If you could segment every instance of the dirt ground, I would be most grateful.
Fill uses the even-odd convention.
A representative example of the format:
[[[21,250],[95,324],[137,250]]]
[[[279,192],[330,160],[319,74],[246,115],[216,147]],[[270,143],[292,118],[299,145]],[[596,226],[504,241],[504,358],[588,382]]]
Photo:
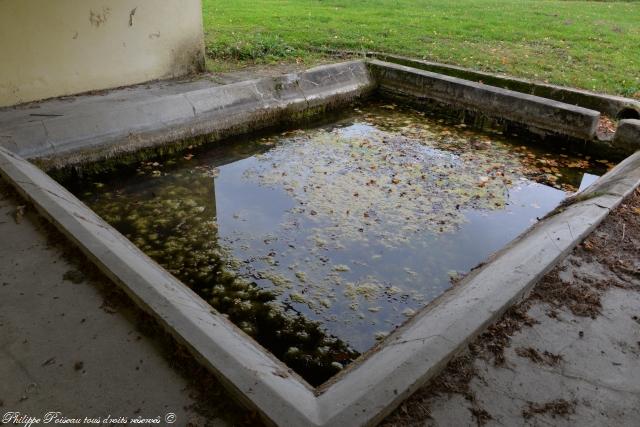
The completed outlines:
[[[633,194],[622,204],[580,245],[538,283],[526,300],[511,309],[447,365],[446,370],[406,401],[383,422],[384,426],[525,425],[640,426],[640,189]]]

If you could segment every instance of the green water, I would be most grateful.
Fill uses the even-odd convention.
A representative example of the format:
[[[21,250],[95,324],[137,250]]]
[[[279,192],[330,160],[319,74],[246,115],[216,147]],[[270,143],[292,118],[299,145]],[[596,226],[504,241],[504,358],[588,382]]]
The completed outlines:
[[[585,173],[600,175],[607,170],[607,163],[560,152],[550,153],[525,147],[526,141],[509,140],[498,133],[482,133],[393,104],[373,103],[350,109],[343,118],[323,126],[234,141],[188,151],[169,159],[141,162],[137,167],[83,181],[69,180],[66,185],[102,217],[251,336],[315,385],[325,381],[457,282],[466,273],[557,206],[571,192],[577,190]]]

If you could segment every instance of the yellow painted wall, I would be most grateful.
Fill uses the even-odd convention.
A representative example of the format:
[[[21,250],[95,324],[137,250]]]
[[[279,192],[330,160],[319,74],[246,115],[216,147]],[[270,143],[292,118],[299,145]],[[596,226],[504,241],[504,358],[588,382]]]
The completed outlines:
[[[176,77],[202,68],[204,57],[201,0],[0,0],[0,107],[40,99],[138,83],[154,79]]]

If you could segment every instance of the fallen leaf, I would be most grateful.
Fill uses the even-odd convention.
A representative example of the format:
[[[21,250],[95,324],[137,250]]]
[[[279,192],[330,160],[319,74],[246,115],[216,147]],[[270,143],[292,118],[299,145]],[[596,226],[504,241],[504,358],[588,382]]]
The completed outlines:
[[[26,207],[26,205],[20,205],[19,207],[18,205],[14,214],[14,218],[17,225],[18,224],[20,223],[22,218],[24,215]]]
[[[272,372],[273,374],[282,378],[288,378],[289,376],[288,372],[282,369],[279,369]]]

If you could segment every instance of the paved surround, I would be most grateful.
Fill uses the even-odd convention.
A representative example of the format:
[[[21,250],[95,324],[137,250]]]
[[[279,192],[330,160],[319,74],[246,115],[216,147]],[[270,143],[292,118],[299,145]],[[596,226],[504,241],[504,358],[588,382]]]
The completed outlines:
[[[375,86],[364,62],[355,61],[316,67],[304,72],[251,80],[224,85],[202,82],[187,83],[180,91],[164,90],[161,96],[146,95],[143,91],[136,97],[99,103],[86,102],[75,108],[62,108],[34,111],[31,120],[18,123],[0,121],[0,145],[26,158],[36,158],[48,166],[59,166],[102,159],[151,147],[158,146],[201,135],[209,135],[211,140],[256,130],[282,122],[294,120],[301,115],[342,105],[356,98],[371,93]]]
[[[142,308],[154,316],[165,329],[188,348],[206,366],[215,373],[238,399],[257,410],[268,420],[278,425],[297,426],[354,426],[375,424],[418,387],[438,372],[454,354],[513,303],[523,297],[533,284],[598,224],[640,181],[640,153],[633,155],[595,183],[586,194],[537,224],[498,253],[485,265],[468,276],[455,288],[431,304],[408,323],[389,336],[376,351],[353,365],[322,389],[315,390],[209,306],[194,293],[154,262],[72,195],[35,166],[9,150],[0,147],[0,174],[68,237]],[[361,65],[349,65],[345,80],[339,80],[346,73],[339,67],[325,75],[327,84],[336,83],[331,92],[322,94],[321,84],[296,77],[282,78],[278,82],[241,84],[235,88],[261,105],[275,105],[278,110],[287,111],[287,101],[317,108],[337,93],[344,100],[371,89],[371,81]],[[232,92],[227,92],[227,98],[211,99],[211,94],[202,93],[202,98],[192,100],[202,103],[205,111],[221,110],[220,101],[234,106]],[[260,88],[281,93],[284,87],[305,87],[314,94],[302,97],[293,90],[287,100],[262,92]],[[239,113],[236,120],[247,119],[246,115]],[[552,103],[555,108],[567,108],[559,103]],[[110,143],[102,142],[101,147],[108,147]]]
[[[199,426],[232,427],[235,418],[227,419],[228,414],[241,414],[237,407],[222,398],[224,391],[213,386],[200,390],[193,387],[194,379],[191,375],[183,376],[175,367],[171,352],[159,345],[160,340],[145,333],[138,320],[139,310],[112,292],[114,285],[110,280],[94,273],[91,265],[80,265],[85,260],[69,260],[63,244],[57,245],[57,233],[42,226],[44,222],[33,210],[26,208],[24,216],[17,218],[14,214],[23,201],[8,191],[8,184],[0,179],[0,398],[0,420],[6,412],[15,411],[41,418],[47,411],[60,411],[62,416],[76,418],[105,416],[135,418],[154,418],[171,412],[176,415],[176,426],[191,424]],[[206,393],[208,401],[201,398]]]

